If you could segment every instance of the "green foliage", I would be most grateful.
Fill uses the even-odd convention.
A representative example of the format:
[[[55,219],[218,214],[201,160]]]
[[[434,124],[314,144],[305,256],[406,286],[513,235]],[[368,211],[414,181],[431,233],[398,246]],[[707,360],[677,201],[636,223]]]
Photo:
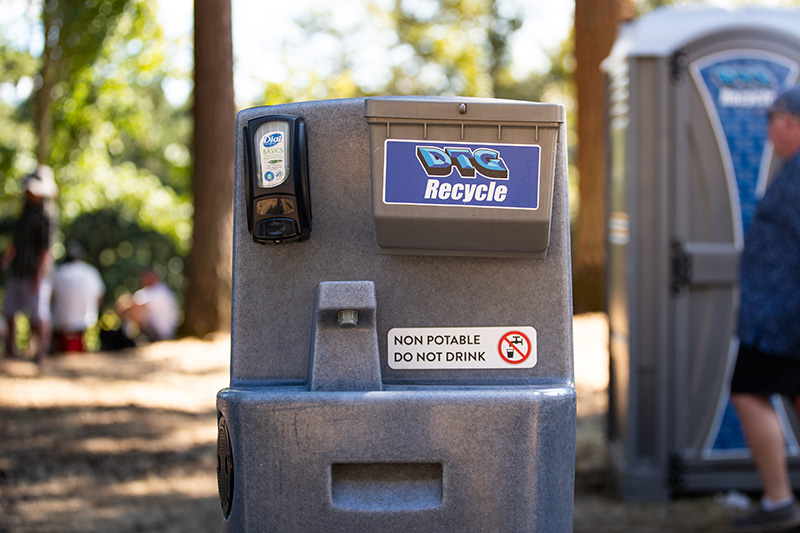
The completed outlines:
[[[70,225],[71,238],[82,243],[86,251],[86,260],[100,269],[107,287],[107,291],[104,297],[104,305],[110,306],[120,295],[137,290],[139,286],[138,275],[143,266],[153,266],[170,285],[181,291],[185,282],[182,274],[183,262],[176,249],[174,240],[161,232],[144,229],[133,221],[121,217],[115,209],[103,209],[79,215]]]
[[[31,78],[36,74],[38,66],[37,61],[28,54],[22,51],[17,50],[5,43],[0,43],[0,83],[10,83],[16,85],[19,80],[25,77]]]
[[[140,269],[153,263],[178,292],[184,287],[183,260],[190,248],[192,223],[190,138],[192,125],[188,105],[175,110],[166,99],[161,85],[167,77],[180,78],[186,74],[169,71],[163,32],[156,20],[157,3],[153,0],[46,0],[42,5],[42,25],[46,28],[52,80],[49,108],[53,123],[48,162],[53,167],[60,190],[61,228],[54,251],[58,260],[65,240],[77,240],[88,250],[87,258],[101,269],[108,288],[107,303],[122,292],[135,290]],[[25,99],[0,99],[0,202],[0,246],[8,245],[13,220],[21,206],[21,178],[34,168],[37,139],[33,122],[34,91]],[[0,84],[22,85],[26,78],[35,80],[34,89],[42,86],[41,57],[34,57],[30,50],[20,50],[4,44],[0,34]]]
[[[306,35],[305,42],[325,43],[329,56],[320,61],[319,69],[310,73],[290,72],[288,87],[271,84],[264,93],[265,102],[272,104],[288,101],[378,95],[432,95],[455,94],[470,96],[496,96],[516,85],[509,72],[509,44],[511,35],[522,26],[521,4],[500,0],[392,0],[388,4],[379,0],[370,0],[363,19],[356,21],[343,21],[336,17],[334,7],[310,12],[298,22]]]
[[[502,38],[501,31],[506,37],[520,26],[520,20],[515,17],[505,20],[499,19],[495,0],[439,0],[435,2],[427,2],[428,8],[418,9],[419,2],[404,0],[395,0],[392,16],[400,47],[410,47],[414,52],[413,58],[394,69],[393,90],[401,94],[458,94],[474,96],[492,96],[494,91],[492,72],[496,75],[499,67],[505,59],[506,40]]]
[[[17,95],[26,81],[31,85],[38,68],[38,62],[28,54],[3,42],[0,35],[0,87],[13,95],[10,101],[0,99],[0,162],[0,217],[9,216],[16,212],[16,206],[10,205],[2,200],[18,191],[13,179],[35,166],[35,161],[32,155],[36,144],[36,138],[30,120],[26,120],[26,110],[23,101],[18,99]]]
[[[95,63],[103,52],[107,39],[116,33],[118,20],[123,13],[140,10],[139,2],[130,2],[126,0],[45,0],[42,9],[42,18],[45,24],[46,40],[51,51],[49,56],[54,62],[58,82],[68,83],[78,72]]]
[[[286,43],[283,52],[289,73],[286,83],[269,83],[264,93],[263,103],[274,104],[295,101],[380,95],[444,95],[451,94],[505,98],[533,101],[561,101],[550,98],[554,89],[559,97],[569,92],[572,55],[569,43],[552,53],[553,68],[547,72],[530,72],[521,78],[512,75],[510,62],[512,36],[522,27],[524,2],[516,0],[369,0],[364,17],[357,21],[343,20],[332,6],[310,11],[297,21],[305,36],[297,43]],[[292,53],[304,42],[326,50],[311,73],[292,70]]]
[[[61,168],[60,177],[62,186],[61,207],[62,219],[67,235],[72,224],[81,215],[111,208],[118,218],[128,225],[134,224],[143,230],[155,231],[172,241],[174,249],[182,256],[187,255],[191,233],[192,206],[188,199],[179,197],[173,189],[162,185],[155,175],[128,162],[113,167],[92,151],[85,151],[82,158]]]
[[[97,28],[109,23],[112,14],[117,13],[113,32],[109,32],[95,51],[88,46],[75,46],[83,61],[76,61],[74,57],[66,64],[53,91],[53,115],[55,120],[50,160],[55,168],[82,159],[82,153],[88,150],[94,152],[93,163],[98,157],[106,160],[112,166],[131,161],[139,168],[147,170],[180,194],[188,192],[190,172],[188,141],[191,125],[187,109],[173,110],[164,97],[161,83],[168,74],[162,67],[165,63],[163,33],[155,18],[151,3],[141,0],[101,2],[82,18],[74,17],[81,26],[64,26],[60,31],[65,34],[61,40],[72,42],[74,33],[81,33],[81,27]],[[71,1],[84,6],[93,3]]]

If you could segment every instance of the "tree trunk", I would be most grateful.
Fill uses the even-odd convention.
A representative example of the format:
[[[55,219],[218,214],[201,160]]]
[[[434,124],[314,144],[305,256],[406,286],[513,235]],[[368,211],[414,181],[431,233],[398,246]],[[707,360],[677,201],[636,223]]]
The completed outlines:
[[[574,308],[576,313],[603,309],[605,279],[606,189],[605,96],[603,75],[600,70],[600,63],[610,53],[619,24],[634,17],[633,0],[575,0],[575,54],[577,66],[575,75],[578,105],[578,134],[579,208],[575,238],[573,261],[574,279]]]
[[[194,176],[192,189],[194,197],[194,224],[192,249],[187,264],[188,289],[186,295],[185,318],[183,330],[187,334],[201,336],[216,331],[230,330],[234,156],[235,111],[233,81],[231,0],[194,0],[195,39],[194,106]]]
[[[48,10],[43,8],[42,19],[44,35],[44,48],[42,56],[42,64],[37,85],[34,101],[35,126],[38,139],[36,150],[37,163],[49,165],[49,142],[52,131],[51,94],[54,82],[54,66],[52,56],[53,47],[57,44],[59,32],[54,30],[54,15]]]

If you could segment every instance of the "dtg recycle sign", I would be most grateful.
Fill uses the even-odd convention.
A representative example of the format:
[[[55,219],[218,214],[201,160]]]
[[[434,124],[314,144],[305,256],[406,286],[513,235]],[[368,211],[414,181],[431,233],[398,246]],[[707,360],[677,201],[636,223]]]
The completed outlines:
[[[385,171],[383,201],[388,204],[484,207],[490,208],[537,209],[539,205],[539,183],[541,148],[537,145],[504,145],[480,143],[436,142],[413,140],[385,140]]]

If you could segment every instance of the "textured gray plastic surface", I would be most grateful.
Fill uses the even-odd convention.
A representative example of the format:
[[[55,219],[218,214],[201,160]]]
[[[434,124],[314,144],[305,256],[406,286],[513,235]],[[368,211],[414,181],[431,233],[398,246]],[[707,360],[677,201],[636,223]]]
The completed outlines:
[[[572,531],[573,498],[575,401],[574,390],[568,387],[547,389],[445,390],[431,388],[409,391],[331,393],[273,387],[250,390],[228,390],[221,392],[217,405],[227,416],[234,448],[236,475],[232,512],[224,525],[227,531],[322,532],[481,532],[504,533],[533,532],[551,533]],[[342,464],[357,472],[349,477],[341,473]]]
[[[375,322],[376,302],[373,282],[324,282],[319,285],[316,292],[314,320],[312,327],[312,343],[309,359],[308,383],[311,391],[334,391],[381,390],[381,380]],[[339,317],[341,310],[356,312],[356,324],[342,326]]]
[[[570,274],[565,141],[557,144],[550,244],[546,259],[384,255],[375,240],[371,195],[369,133],[362,99],[284,105],[243,111],[237,117],[237,138],[231,386],[218,394],[217,408],[226,421],[231,443],[234,486],[231,511],[222,526],[227,531],[330,532],[376,531],[391,532],[567,532],[572,530],[576,403],[573,379]],[[302,115],[308,127],[313,227],[309,241],[266,246],[254,243],[246,228],[241,129],[248,118],[266,114]],[[533,368],[394,370],[387,363],[387,337],[391,328],[500,328],[535,327],[537,363]],[[358,321],[340,324],[338,316],[340,311],[357,311]]]
[[[363,115],[364,99],[289,104],[241,111],[237,118],[237,146],[234,225],[232,385],[265,382],[302,383],[306,381],[314,290],[323,281],[374,281],[378,307],[376,321],[383,383],[529,384],[546,382],[561,383],[572,379],[571,290],[567,201],[567,163],[564,125],[556,156],[550,241],[546,260],[457,257],[398,256],[382,254],[376,242],[372,211],[368,125]],[[254,244],[246,226],[241,129],[247,119],[264,114],[302,115],[307,123],[313,227],[309,241],[276,245]],[[396,371],[387,366],[387,334],[394,327],[485,327],[489,326],[532,326],[538,331],[538,363],[532,369],[431,371]]]

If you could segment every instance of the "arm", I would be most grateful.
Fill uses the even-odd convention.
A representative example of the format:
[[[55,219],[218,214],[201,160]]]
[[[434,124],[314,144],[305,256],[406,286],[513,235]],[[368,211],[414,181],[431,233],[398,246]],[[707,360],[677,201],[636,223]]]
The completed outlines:
[[[2,256],[0,260],[0,265],[3,270],[7,270],[9,267],[12,261],[16,255],[16,247],[12,244],[7,247]]]
[[[37,262],[37,268],[33,283],[34,288],[37,288],[46,275],[53,263],[53,257],[49,246],[42,251],[42,252],[39,256]]]

